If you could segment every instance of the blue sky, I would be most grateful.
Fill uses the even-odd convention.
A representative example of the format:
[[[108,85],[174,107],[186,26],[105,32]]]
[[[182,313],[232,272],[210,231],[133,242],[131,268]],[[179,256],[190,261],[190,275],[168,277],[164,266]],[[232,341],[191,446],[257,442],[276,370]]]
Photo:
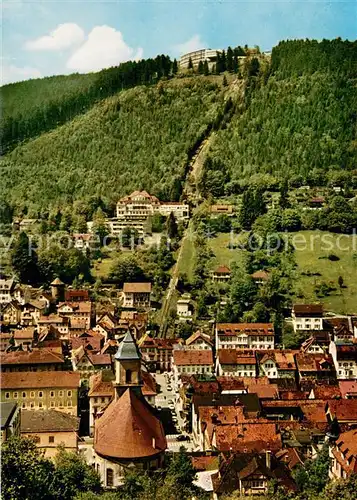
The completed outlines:
[[[294,1],[184,0],[134,0],[88,1],[66,0],[57,1],[43,0],[3,0],[2,55],[2,79],[4,83],[35,77],[76,72],[89,72],[117,64],[125,60],[150,57],[162,53],[175,57],[186,51],[204,47],[217,48],[247,44],[251,46],[258,45],[264,50],[270,50],[280,39],[313,38],[318,39],[339,37],[352,40],[357,39],[357,1],[314,1],[306,0]]]

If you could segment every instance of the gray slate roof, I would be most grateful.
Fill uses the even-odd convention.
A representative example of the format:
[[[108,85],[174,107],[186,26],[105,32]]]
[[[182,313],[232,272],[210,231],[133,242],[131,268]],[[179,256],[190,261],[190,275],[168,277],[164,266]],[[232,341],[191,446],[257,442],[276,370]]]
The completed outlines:
[[[123,340],[120,344],[117,352],[115,355],[115,360],[137,360],[141,359],[141,356],[132,334],[128,331],[125,336]]]

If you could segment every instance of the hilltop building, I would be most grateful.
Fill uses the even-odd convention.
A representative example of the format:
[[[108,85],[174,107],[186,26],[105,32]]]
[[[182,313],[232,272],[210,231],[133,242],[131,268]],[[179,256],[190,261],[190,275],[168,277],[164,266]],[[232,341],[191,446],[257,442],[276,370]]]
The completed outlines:
[[[184,69],[188,69],[190,59],[191,59],[193,66],[197,67],[201,61],[203,63],[207,61],[210,71],[216,62],[217,58],[217,52],[221,53],[223,51],[220,49],[213,49],[207,48],[209,49],[201,49],[189,52],[181,56],[180,61],[180,68]]]

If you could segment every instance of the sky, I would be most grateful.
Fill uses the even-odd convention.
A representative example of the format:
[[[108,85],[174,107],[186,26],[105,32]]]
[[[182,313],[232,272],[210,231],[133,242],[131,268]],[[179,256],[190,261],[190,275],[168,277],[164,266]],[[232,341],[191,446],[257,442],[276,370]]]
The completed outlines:
[[[258,46],[263,50],[269,50],[281,40],[298,38],[329,39],[339,37],[352,40],[357,39],[357,1],[298,0],[257,1],[223,0],[81,0],[2,0],[1,80],[2,84],[33,78],[62,74],[92,72],[130,60],[152,57],[162,53],[178,58],[182,53],[201,48],[211,48],[216,49],[239,45]]]

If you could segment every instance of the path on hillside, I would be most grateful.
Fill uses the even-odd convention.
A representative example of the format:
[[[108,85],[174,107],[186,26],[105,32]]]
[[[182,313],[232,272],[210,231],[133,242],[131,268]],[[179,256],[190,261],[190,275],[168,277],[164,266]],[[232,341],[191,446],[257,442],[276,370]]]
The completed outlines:
[[[209,135],[203,139],[196,149],[190,160],[183,190],[183,198],[189,202],[192,208],[197,207],[201,200],[197,187],[198,182],[204,162],[206,158],[212,143],[217,133],[212,128]],[[165,337],[167,329],[167,320],[174,292],[178,283],[180,266],[185,242],[188,238],[193,238],[194,234],[192,220],[190,220],[188,225],[181,240],[179,249],[175,265],[173,266],[171,278],[164,298],[161,313],[160,329],[159,336]],[[235,100],[243,97],[245,88],[243,80],[235,79],[229,86],[226,91],[224,101],[231,97]]]

